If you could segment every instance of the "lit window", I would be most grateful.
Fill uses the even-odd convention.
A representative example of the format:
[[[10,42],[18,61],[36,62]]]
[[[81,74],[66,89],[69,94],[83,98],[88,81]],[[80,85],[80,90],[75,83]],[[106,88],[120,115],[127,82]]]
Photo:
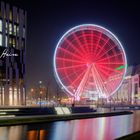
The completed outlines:
[[[19,36],[19,27],[17,25],[17,36]]]
[[[12,44],[12,38],[9,38],[9,45],[11,48]]]
[[[2,20],[0,20],[0,32],[2,32]]]
[[[9,91],[9,105],[12,105],[13,103],[12,97],[13,99],[12,94],[12,88],[10,86]]]
[[[14,48],[16,43],[14,42],[16,42],[14,38],[13,39],[13,46]]]
[[[9,34],[12,34],[12,23],[9,23]]]
[[[2,46],[2,34],[0,34],[0,46]]]
[[[10,11],[9,16],[9,17],[12,22],[12,11]]]
[[[7,36],[5,36],[5,47],[7,47]]]

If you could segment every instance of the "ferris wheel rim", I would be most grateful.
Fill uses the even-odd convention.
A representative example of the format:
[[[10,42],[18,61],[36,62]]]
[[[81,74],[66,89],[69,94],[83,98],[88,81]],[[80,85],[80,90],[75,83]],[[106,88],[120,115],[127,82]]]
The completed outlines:
[[[117,88],[115,88],[115,90],[109,95],[105,97],[107,98],[114,94],[120,87],[123,81],[123,80],[125,77],[127,69],[127,60],[125,51],[122,44],[119,40],[118,37],[109,30],[102,26],[95,24],[82,24],[77,26],[76,26],[72,28],[71,28],[63,34],[63,35],[59,40],[57,44],[54,52],[53,63],[55,78],[59,85],[67,92],[72,96],[76,96],[72,93],[71,94],[71,90],[70,92],[67,87],[63,84],[58,74],[56,66],[56,56],[57,50],[61,42],[63,41],[64,37],[65,37],[71,33],[72,31],[75,32],[74,30],[79,31],[78,29],[81,27],[89,27],[87,26],[95,27],[101,29],[109,34],[114,38],[121,48],[122,51],[124,55],[125,64],[123,65],[125,65],[124,69],[125,69],[120,83],[119,84]]]

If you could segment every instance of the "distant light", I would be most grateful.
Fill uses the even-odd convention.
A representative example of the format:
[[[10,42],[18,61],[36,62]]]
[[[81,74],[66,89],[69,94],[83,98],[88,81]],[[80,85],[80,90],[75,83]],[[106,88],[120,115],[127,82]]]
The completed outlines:
[[[0,109],[1,113],[3,110],[3,112],[10,111],[19,111],[19,109]]]
[[[5,112],[0,112],[0,115],[5,115],[7,113]]]
[[[31,91],[32,92],[35,90],[32,88]]]
[[[39,81],[39,84],[42,84],[42,81]]]
[[[6,115],[4,116],[0,116],[0,118],[4,118],[11,117],[15,117],[15,115]]]
[[[41,94],[44,92],[40,91],[40,95]]]

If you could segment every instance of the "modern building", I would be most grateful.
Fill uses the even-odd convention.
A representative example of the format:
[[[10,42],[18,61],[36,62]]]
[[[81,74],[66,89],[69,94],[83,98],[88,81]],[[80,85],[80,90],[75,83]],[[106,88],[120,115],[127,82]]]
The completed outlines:
[[[136,103],[140,103],[140,65],[136,65],[134,66],[129,66],[127,70],[126,76],[120,88],[112,97],[114,100],[126,103],[130,103],[134,104]]]
[[[21,105],[25,105],[26,90],[25,89],[25,74],[26,64],[25,60],[26,54],[26,20],[27,12],[17,7],[9,5],[9,4],[2,2],[0,4],[0,106],[6,105],[8,106]]]

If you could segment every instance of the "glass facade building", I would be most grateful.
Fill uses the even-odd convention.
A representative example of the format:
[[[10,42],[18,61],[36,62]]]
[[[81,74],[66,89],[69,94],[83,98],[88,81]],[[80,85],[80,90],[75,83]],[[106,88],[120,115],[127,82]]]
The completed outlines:
[[[25,85],[25,72],[26,68],[25,66],[26,62],[25,56],[26,58],[26,18],[27,14],[26,11],[25,11],[21,9],[3,2],[0,2],[0,106],[10,106],[21,105],[25,105],[26,92]]]

